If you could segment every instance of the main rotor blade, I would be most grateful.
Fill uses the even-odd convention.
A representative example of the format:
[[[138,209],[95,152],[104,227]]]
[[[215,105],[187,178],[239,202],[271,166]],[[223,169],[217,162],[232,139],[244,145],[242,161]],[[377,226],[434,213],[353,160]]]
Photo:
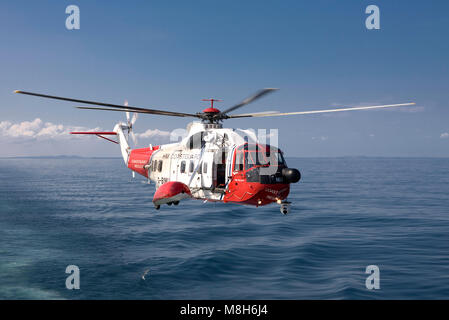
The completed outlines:
[[[84,100],[69,98],[54,96],[49,95],[17,90],[13,92],[28,95],[35,96],[52,99],[67,101],[80,103],[87,104],[96,105],[113,108],[123,109],[125,108],[130,110],[127,111],[143,111],[139,113],[155,114],[162,115],[184,117],[198,117],[198,115],[194,114],[166,111],[162,110],[142,108],[112,104],[107,103],[99,102]]]
[[[254,117],[258,115],[267,116],[272,114],[277,115],[281,112],[278,111],[263,111],[261,112],[251,113],[239,114],[234,116],[234,115],[227,116],[224,118],[242,117],[246,117],[244,116],[250,117]]]
[[[375,109],[386,108],[406,106],[411,106],[416,104],[414,103],[405,103],[401,104],[383,105],[377,106],[355,107],[348,108],[334,109],[322,110],[306,111],[298,112],[278,113],[274,113],[270,112],[266,113],[255,113],[249,114],[231,115],[225,117],[227,118],[234,118],[257,117],[265,117],[276,116],[297,115],[314,114],[325,113],[336,112],[349,111],[362,110]]]
[[[76,106],[75,108],[87,110],[97,110],[108,111],[127,112],[139,113],[146,114],[153,114],[152,112],[144,111],[140,111],[128,109],[124,109],[126,107],[123,107],[123,109],[117,109],[106,108],[94,107]],[[173,115],[168,115],[167,113],[167,116],[171,116]]]
[[[221,112],[216,116],[219,117],[225,117],[226,114],[237,109],[242,107],[254,101],[271,92],[278,90],[277,88],[266,88],[259,91],[253,95],[245,99],[241,102]]]

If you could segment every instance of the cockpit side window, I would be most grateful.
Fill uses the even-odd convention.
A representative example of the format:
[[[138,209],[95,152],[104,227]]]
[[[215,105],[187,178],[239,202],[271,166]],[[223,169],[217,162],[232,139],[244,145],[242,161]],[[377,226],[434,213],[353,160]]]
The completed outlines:
[[[243,144],[237,149],[236,154],[234,169],[236,171],[249,170],[255,167],[268,166],[285,166],[286,164],[281,151],[278,148],[267,145],[247,144]]]
[[[243,159],[244,152],[240,150],[236,152],[235,162],[234,169],[236,171],[243,171],[244,169],[244,157]]]
[[[279,149],[277,153],[278,157],[278,165],[286,165],[286,162],[281,151]]]

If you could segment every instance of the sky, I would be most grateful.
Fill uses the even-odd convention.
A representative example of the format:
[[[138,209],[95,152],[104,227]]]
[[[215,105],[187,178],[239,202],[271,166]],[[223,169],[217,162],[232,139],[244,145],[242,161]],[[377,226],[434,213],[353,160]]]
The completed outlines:
[[[200,99],[211,97],[224,100],[215,106],[224,109],[240,101],[261,88],[272,87],[281,89],[235,113],[270,111],[288,112],[354,106],[417,102],[415,107],[392,110],[358,111],[334,114],[226,120],[224,126],[237,128],[278,129],[280,147],[287,157],[390,156],[409,157],[449,157],[449,34],[449,1],[406,1],[402,0],[342,1],[107,1],[17,1],[0,2],[0,157],[68,155],[93,156],[120,156],[118,146],[94,137],[75,137],[68,134],[71,130],[112,130],[114,124],[126,117],[120,113],[74,109],[77,104],[14,94],[15,89],[121,104],[127,99],[129,105],[192,113],[200,112],[208,105]],[[139,139],[138,147],[167,142],[171,130],[187,127],[188,119],[141,114],[134,128]],[[380,30],[368,30],[365,25],[367,5],[376,4],[380,10]],[[66,7],[73,4],[80,8],[80,30],[66,29]]]

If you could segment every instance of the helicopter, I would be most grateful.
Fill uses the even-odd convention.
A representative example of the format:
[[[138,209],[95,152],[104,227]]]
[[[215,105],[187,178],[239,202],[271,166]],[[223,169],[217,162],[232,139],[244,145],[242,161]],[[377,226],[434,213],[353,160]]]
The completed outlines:
[[[265,87],[238,103],[222,111],[214,107],[214,102],[222,101],[215,99],[202,99],[210,102],[210,106],[201,112],[193,113],[186,113],[130,106],[126,103],[122,105],[62,97],[18,90],[15,93],[96,106],[76,106],[77,109],[125,112],[127,121],[117,123],[111,131],[70,132],[75,135],[94,135],[119,145],[124,163],[129,169],[155,183],[156,187],[152,202],[158,211],[163,204],[178,206],[181,200],[192,198],[210,202],[234,203],[259,207],[274,203],[280,204],[280,213],[285,214],[289,213],[291,204],[287,199],[290,192],[290,184],[300,182],[301,176],[299,169],[288,167],[282,150],[275,146],[264,143],[250,130],[223,128],[223,120],[232,119],[315,114],[410,106],[416,103],[407,103],[292,112],[266,112],[234,114],[232,112],[278,89]],[[147,114],[198,119],[187,125],[187,135],[178,142],[142,148],[131,148],[129,140],[137,141],[132,130],[139,114]]]

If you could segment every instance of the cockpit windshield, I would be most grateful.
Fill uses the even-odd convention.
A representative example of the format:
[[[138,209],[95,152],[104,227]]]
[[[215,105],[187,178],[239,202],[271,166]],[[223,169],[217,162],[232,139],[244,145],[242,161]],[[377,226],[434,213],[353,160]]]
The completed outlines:
[[[267,145],[245,144],[237,149],[236,159],[235,164],[235,170],[248,170],[254,167],[275,166],[282,166],[286,164],[281,151],[278,148]]]

